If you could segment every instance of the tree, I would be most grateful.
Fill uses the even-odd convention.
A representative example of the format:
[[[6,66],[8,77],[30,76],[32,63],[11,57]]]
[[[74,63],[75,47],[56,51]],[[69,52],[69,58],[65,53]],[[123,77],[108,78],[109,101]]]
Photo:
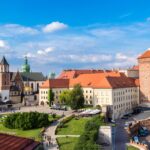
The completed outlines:
[[[50,90],[49,88],[48,93],[48,98],[49,106],[51,106],[51,105],[54,100],[54,94],[51,88]]]
[[[66,90],[64,91],[60,94],[59,99],[60,103],[64,103],[62,104],[66,103],[64,104],[69,104],[71,99],[71,90]]]
[[[80,85],[81,84],[76,84],[73,89],[71,93],[71,97],[70,104],[71,108],[76,110],[77,109],[82,108],[84,105],[84,98],[83,91]]]

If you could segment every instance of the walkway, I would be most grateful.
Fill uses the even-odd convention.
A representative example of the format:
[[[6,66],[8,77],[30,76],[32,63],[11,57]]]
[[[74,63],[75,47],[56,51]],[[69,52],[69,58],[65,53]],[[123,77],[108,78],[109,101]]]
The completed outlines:
[[[55,131],[57,127],[57,126],[59,123],[60,122],[65,118],[70,116],[71,115],[73,114],[70,114],[62,118],[57,121],[56,121],[49,126],[46,130],[44,134],[51,137],[52,144],[49,146],[47,146],[47,142],[48,143],[45,139],[44,144],[44,149],[47,150],[59,150],[59,147],[57,143],[56,138],[60,136],[56,135],[55,136]]]

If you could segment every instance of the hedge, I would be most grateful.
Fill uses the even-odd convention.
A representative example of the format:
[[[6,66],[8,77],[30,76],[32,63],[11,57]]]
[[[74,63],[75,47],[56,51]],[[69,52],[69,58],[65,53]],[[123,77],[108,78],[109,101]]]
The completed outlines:
[[[99,150],[100,148],[101,147],[97,144],[96,143],[97,137],[98,139],[98,134],[99,126],[105,122],[103,122],[104,118],[101,116],[96,116],[90,120],[85,124],[85,128],[83,134],[79,137],[78,141],[75,146],[74,149],[75,150]]]
[[[50,123],[48,119],[48,114],[35,112],[25,112],[21,113],[16,113],[8,115],[5,119],[3,124],[4,124],[5,127],[13,129],[18,129],[25,130],[39,128],[47,126]]]

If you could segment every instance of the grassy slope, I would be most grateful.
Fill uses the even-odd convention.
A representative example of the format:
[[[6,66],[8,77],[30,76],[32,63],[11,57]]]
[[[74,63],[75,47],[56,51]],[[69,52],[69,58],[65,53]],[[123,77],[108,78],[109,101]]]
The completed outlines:
[[[70,137],[68,138],[57,138],[58,142],[60,146],[60,148],[59,146],[60,150],[73,150],[76,143],[78,139],[79,138]]]
[[[87,121],[91,119],[92,118],[80,118],[79,120],[73,119],[64,125],[64,128],[59,129],[57,133],[59,135],[81,135],[83,133],[84,129],[84,127]]]

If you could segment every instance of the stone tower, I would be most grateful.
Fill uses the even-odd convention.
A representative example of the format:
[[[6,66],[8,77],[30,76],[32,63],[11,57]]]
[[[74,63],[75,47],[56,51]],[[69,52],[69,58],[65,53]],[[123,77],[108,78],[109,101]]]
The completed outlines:
[[[24,63],[22,66],[22,72],[30,72],[30,65],[28,64],[28,60],[26,55]]]
[[[0,99],[1,101],[5,101],[9,100],[9,94],[10,80],[9,65],[7,61],[4,56],[3,57],[0,63]]]
[[[140,101],[143,102],[150,102],[150,50],[146,50],[148,51],[145,51],[142,55],[138,57],[139,68],[139,72],[140,86]]]

